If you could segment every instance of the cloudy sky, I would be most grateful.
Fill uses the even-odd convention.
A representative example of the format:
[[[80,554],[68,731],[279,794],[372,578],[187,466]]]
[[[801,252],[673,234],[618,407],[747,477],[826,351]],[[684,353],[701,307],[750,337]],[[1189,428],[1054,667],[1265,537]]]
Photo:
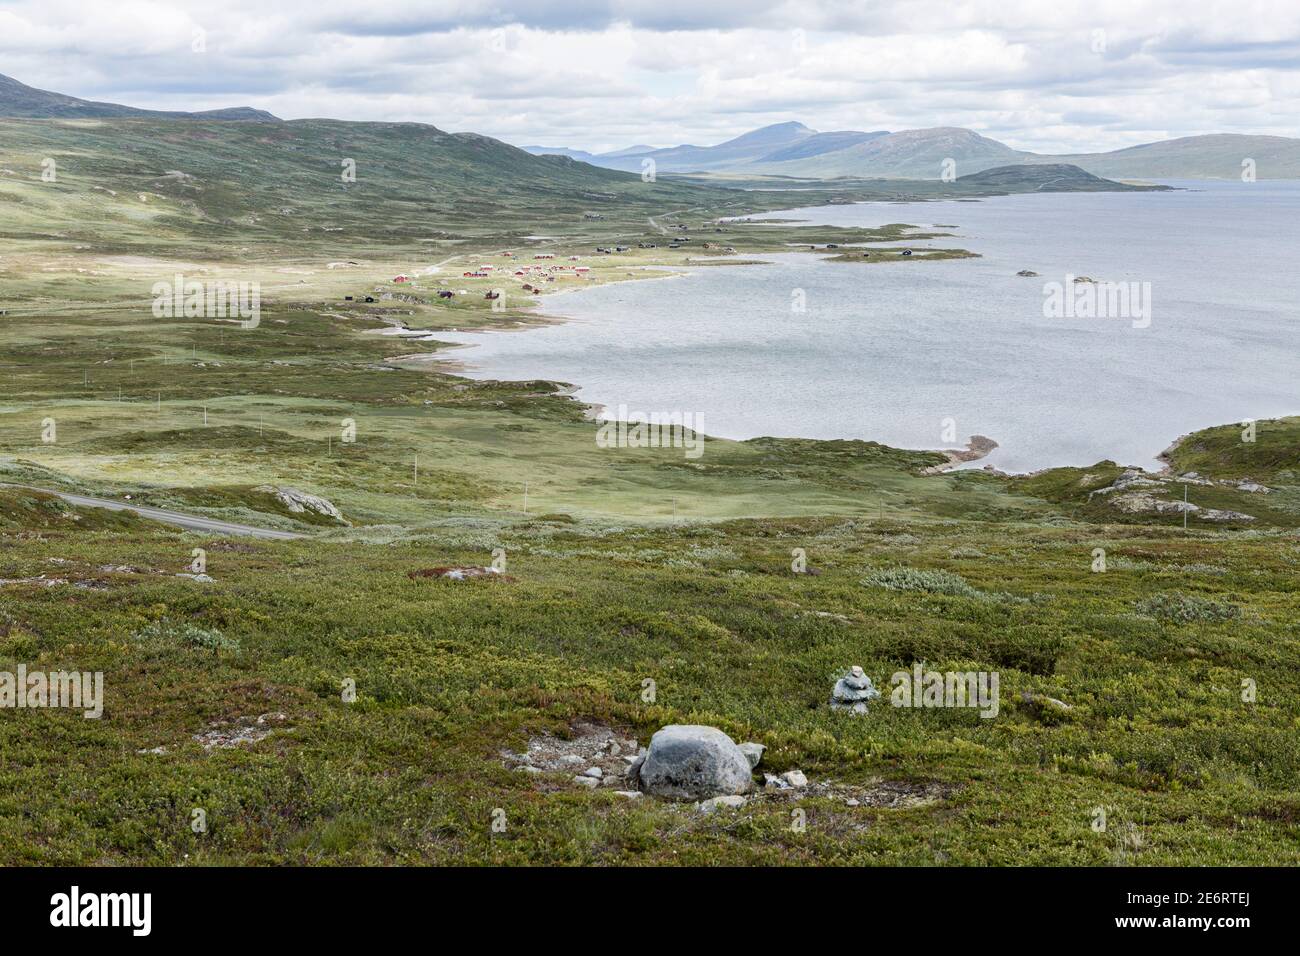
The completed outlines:
[[[714,143],[763,124],[797,119],[819,130],[966,126],[1016,147],[1050,152],[1111,148],[1207,131],[1300,135],[1300,4],[1294,0],[971,0],[515,0],[0,0],[0,72],[39,88],[149,108],[189,110],[251,104],[286,118],[319,117],[427,122],[452,131],[473,130],[516,143],[607,149],[633,144]]]

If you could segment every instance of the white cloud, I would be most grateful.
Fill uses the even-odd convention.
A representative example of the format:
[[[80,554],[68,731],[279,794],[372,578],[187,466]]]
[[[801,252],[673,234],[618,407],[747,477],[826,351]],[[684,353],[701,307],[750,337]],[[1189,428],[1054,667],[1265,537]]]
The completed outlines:
[[[1065,151],[1116,147],[1152,139],[1214,131],[1300,134],[1300,5],[1244,0],[1228,4],[1191,4],[1169,0],[1096,0],[1092,2],[817,0],[580,0],[501,3],[488,0],[302,0],[269,4],[261,0],[116,0],[11,0],[0,11],[0,71],[39,87],[153,108],[198,109],[250,104],[284,116],[419,121],[454,130],[474,130],[514,142],[610,149],[630,143],[712,143],[765,123],[797,119],[819,129],[893,129],[940,125],[968,126],[1022,148]],[[206,53],[190,50],[195,29],[206,30]]]

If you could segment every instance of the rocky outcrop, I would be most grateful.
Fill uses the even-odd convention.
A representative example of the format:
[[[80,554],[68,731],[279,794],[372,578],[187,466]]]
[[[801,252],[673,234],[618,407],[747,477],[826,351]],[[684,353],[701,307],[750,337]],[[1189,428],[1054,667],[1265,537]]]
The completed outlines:
[[[328,517],[344,525],[350,525],[335,505],[327,499],[294,488],[264,485],[252,490],[273,496],[288,511],[295,514],[313,513]]]
[[[1108,498],[1110,505],[1124,514],[1187,514],[1203,521],[1225,522],[1230,521],[1250,522],[1257,520],[1254,516],[1237,511],[1207,508],[1182,500],[1164,498],[1160,496],[1188,485],[1207,487],[1223,486],[1242,491],[1267,493],[1269,489],[1248,480],[1215,482],[1195,472],[1189,472],[1173,477],[1152,477],[1135,468],[1125,470],[1112,484],[1089,493],[1089,501],[1099,496]]]

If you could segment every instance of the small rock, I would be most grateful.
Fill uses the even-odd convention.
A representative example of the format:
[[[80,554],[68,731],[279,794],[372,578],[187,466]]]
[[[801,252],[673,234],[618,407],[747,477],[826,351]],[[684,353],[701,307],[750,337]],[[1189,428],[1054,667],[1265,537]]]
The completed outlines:
[[[581,776],[574,776],[573,781],[579,785],[591,789],[593,789],[599,786],[599,780],[593,777]]]
[[[800,770],[791,770],[779,775],[771,774],[764,774],[764,787],[771,790],[783,790],[800,789],[806,787],[808,783],[806,776]]]
[[[702,801],[696,805],[700,812],[708,814],[722,808],[738,809],[744,806],[747,801],[746,797],[739,795],[724,795]]]
[[[592,766],[583,772],[582,776],[599,780],[603,778],[603,770],[598,766]]]
[[[625,779],[634,786],[640,787],[640,771],[646,759],[644,754],[638,754],[636,757],[632,758],[625,772]]]
[[[1026,703],[1040,705],[1061,711],[1069,711],[1073,709],[1071,705],[1063,701],[1049,696],[1037,694],[1030,692],[1022,692],[1021,697],[1022,701]]]
[[[765,745],[752,742],[745,742],[738,745],[742,753],[744,753],[749,762],[751,769],[755,768],[759,764],[766,749]]]
[[[614,790],[615,795],[631,800],[641,799],[643,795],[640,791],[632,790]]]

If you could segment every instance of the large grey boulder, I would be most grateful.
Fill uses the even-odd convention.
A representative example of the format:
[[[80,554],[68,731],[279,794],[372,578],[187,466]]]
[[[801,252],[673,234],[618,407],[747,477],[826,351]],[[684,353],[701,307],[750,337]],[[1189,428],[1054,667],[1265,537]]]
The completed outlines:
[[[665,798],[701,800],[724,795],[749,794],[754,788],[750,761],[730,737],[717,728],[699,725],[667,725],[653,735],[644,761],[640,766],[636,782],[644,793]]]

